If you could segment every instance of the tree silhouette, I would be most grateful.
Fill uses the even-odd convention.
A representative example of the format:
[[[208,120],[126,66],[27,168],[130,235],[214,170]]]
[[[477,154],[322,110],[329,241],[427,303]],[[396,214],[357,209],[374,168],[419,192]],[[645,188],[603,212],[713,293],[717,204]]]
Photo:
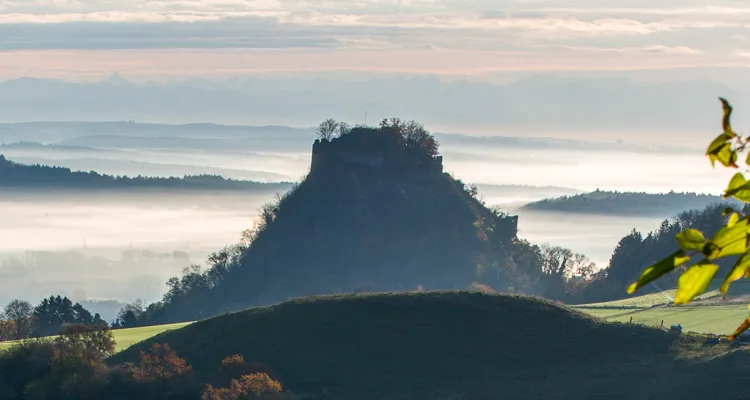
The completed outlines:
[[[15,332],[15,339],[22,339],[27,337],[31,334],[33,311],[33,307],[29,302],[20,300],[13,300],[5,306],[4,311],[5,317],[14,322],[16,331]]]

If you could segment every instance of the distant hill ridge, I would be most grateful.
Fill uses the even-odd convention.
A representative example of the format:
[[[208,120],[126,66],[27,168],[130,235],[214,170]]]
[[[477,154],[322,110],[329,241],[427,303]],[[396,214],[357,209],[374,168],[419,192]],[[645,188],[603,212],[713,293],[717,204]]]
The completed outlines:
[[[725,203],[739,206],[740,203],[732,199],[724,199],[720,196],[708,194],[671,192],[667,193],[622,192],[597,190],[592,192],[572,195],[567,195],[555,198],[535,201],[522,206],[520,210],[568,212],[591,214],[656,216],[663,217],[672,216],[681,211],[689,209],[702,209],[712,204]]]
[[[293,185],[287,182],[269,183],[228,179],[217,175],[187,175],[183,177],[142,177],[114,176],[93,172],[73,171],[69,168],[52,166],[20,164],[7,159],[0,153],[0,187],[35,188],[64,188],[87,189],[146,189],[221,190],[286,190]]]

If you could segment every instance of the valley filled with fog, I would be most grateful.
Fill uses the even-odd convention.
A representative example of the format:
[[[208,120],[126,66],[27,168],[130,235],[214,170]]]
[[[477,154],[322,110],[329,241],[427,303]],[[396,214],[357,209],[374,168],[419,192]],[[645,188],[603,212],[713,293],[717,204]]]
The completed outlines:
[[[92,191],[55,189],[41,191],[0,188],[0,304],[17,297],[32,301],[55,292],[77,300],[102,299],[158,301],[165,290],[165,282],[191,264],[204,265],[208,254],[239,241],[242,230],[251,228],[261,206],[274,198],[276,192],[162,191]],[[314,129],[227,127],[209,124],[183,127],[117,123],[70,126],[64,125],[5,124],[0,135],[0,153],[14,162],[51,165],[115,175],[175,176],[205,174],[267,182],[294,182],[302,179],[309,167]],[[478,137],[437,133],[446,171],[467,184],[477,183],[482,200],[509,213],[530,201],[600,189],[651,192],[682,191],[720,193],[717,182],[726,182],[726,171],[711,168],[700,148],[641,147],[619,143],[504,137]],[[519,213],[519,236],[536,244],[549,243],[583,253],[600,266],[605,266],[618,240],[634,228],[644,231],[656,229],[664,217],[598,216],[547,212],[523,211]]]

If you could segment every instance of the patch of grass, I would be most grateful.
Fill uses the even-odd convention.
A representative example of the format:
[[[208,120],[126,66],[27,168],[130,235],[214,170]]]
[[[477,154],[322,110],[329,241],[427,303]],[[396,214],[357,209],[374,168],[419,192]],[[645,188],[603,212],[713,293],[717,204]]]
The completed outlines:
[[[124,329],[112,330],[116,343],[116,351],[121,351],[137,343],[169,330],[178,329],[190,324],[188,323],[179,323],[173,324]],[[0,342],[0,351],[9,347],[15,342]]]
[[[654,306],[672,304],[676,295],[676,289],[672,289],[654,293],[618,300],[606,302],[585,304],[576,307],[599,308],[648,308]],[[695,298],[695,302],[702,300],[717,298],[721,296],[718,290],[710,290]]]
[[[209,375],[225,356],[233,354],[271,366],[285,386],[295,392],[305,394],[325,394],[325,399],[441,399],[462,397],[469,399],[520,398],[570,399],[575,398],[627,399],[720,397],[724,399],[740,399],[747,395],[744,377],[750,370],[748,352],[730,352],[726,349],[705,353],[695,340],[640,326],[606,323],[580,312],[540,299],[472,292],[423,292],[412,293],[329,296],[295,300],[268,307],[250,309],[197,322],[178,330],[169,331],[137,344],[113,357],[112,363],[137,360],[138,352],[155,343],[167,343],[191,364],[199,375]]]
[[[605,302],[584,304],[572,306],[578,308],[647,308],[656,306],[673,304],[676,293],[676,288],[659,292],[625,298],[626,299]],[[750,281],[742,280],[733,283],[728,293],[728,301],[738,300],[741,301],[750,293]],[[706,292],[694,299],[692,304],[699,304],[718,300],[722,297],[718,289],[723,281],[719,279],[712,282]],[[624,287],[622,292],[625,293]]]
[[[632,316],[634,322],[641,323],[652,326],[659,325],[663,319],[665,327],[675,324],[682,325],[684,331],[725,335],[733,332],[736,328],[749,314],[748,306],[750,289],[750,282],[744,281],[735,282],[730,289],[727,301],[723,301],[717,288],[722,283],[715,280],[704,294],[698,297],[688,305],[674,306],[673,301],[676,294],[675,289],[614,301],[570,306],[575,309],[611,322],[629,322]]]
[[[687,305],[637,310],[628,310],[603,308],[591,309],[582,308],[579,310],[612,322],[628,322],[632,316],[634,322],[644,321],[650,325],[658,325],[662,319],[666,328],[676,323],[682,325],[684,331],[725,335],[732,333],[743,320],[748,317],[748,306],[741,304],[719,306],[709,305]]]
[[[113,332],[116,342],[116,351],[122,351],[137,343],[150,338],[154,336],[167,331],[182,328],[190,323],[177,323],[173,324],[134,328],[114,330]]]

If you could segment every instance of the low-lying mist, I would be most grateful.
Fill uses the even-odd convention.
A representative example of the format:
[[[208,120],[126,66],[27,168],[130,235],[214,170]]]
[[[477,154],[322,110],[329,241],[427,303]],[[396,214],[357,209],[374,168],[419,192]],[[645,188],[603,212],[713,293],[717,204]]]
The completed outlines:
[[[272,199],[273,194],[260,195],[228,193],[145,192],[128,194],[124,192],[82,192],[72,193],[33,191],[15,192],[0,195],[0,304],[17,297],[35,301],[52,293],[73,294],[76,290],[90,298],[131,301],[139,298],[149,301],[158,300],[164,292],[166,281],[191,264],[204,264],[207,255],[239,240],[241,231],[251,227],[260,207]]]
[[[22,298],[34,302],[53,293],[67,295],[77,300],[94,299],[113,299],[123,301],[143,300],[149,302],[159,300],[166,289],[166,281],[191,264],[205,265],[206,257],[211,253],[238,241],[243,230],[252,227],[260,207],[273,199],[273,194],[257,195],[230,193],[194,193],[168,192],[120,193],[88,192],[70,193],[27,191],[0,195],[0,305],[14,298]],[[519,236],[537,244],[547,243],[567,247],[587,255],[600,266],[605,266],[618,240],[634,228],[649,230],[657,228],[660,219],[533,212],[521,212],[519,220]],[[525,197],[521,188],[514,188],[510,197],[490,196],[495,204],[505,204],[541,198],[546,193],[530,187]]]

